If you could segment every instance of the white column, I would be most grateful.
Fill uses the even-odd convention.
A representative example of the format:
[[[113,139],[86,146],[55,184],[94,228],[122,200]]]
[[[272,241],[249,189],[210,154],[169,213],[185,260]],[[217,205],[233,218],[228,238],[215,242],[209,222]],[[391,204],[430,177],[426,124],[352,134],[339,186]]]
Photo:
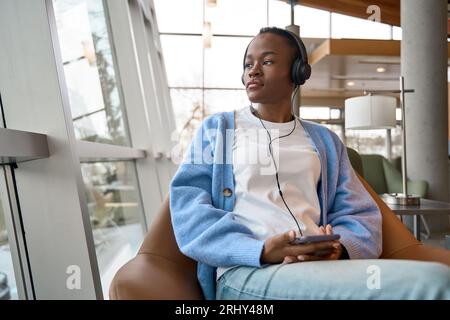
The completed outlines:
[[[414,89],[415,93],[406,93],[406,123],[408,175],[410,179],[426,179],[429,184],[428,198],[444,201],[449,201],[448,160],[448,120],[447,79],[447,0],[401,0],[401,25],[403,30],[401,45],[401,71],[405,79],[405,88]],[[431,217],[426,219],[434,231],[448,228],[448,217]]]

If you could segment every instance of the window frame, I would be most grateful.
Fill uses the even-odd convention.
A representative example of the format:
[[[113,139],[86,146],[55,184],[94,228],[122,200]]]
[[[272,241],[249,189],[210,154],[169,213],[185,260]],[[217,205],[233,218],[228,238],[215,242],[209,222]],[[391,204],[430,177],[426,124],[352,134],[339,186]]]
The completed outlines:
[[[144,87],[143,74],[150,72],[150,68],[144,69],[137,56],[135,32],[138,27],[131,24],[130,4],[139,4],[136,11],[143,17],[142,3],[151,7],[149,12],[154,12],[152,2],[112,0],[103,1],[113,56],[117,71],[118,86],[122,94],[124,109],[124,118],[131,142],[131,147],[76,140],[61,56],[52,0],[39,1],[5,0],[0,3],[0,37],[6,48],[1,52],[0,67],[5,73],[0,74],[0,86],[3,97],[5,113],[4,118],[9,128],[20,132],[39,133],[47,140],[49,157],[38,155],[35,160],[19,163],[16,168],[5,166],[4,170],[9,171],[7,184],[12,184],[11,177],[15,177],[14,186],[17,191],[17,201],[8,193],[9,198],[7,203],[11,210],[5,213],[12,239],[10,243],[14,261],[15,273],[23,274],[24,279],[16,278],[21,299],[103,299],[102,287],[81,168],[82,163],[101,161],[129,161],[134,162],[142,211],[143,227],[146,231],[163,198],[163,189],[167,190],[171,175],[176,170],[169,157],[170,146],[166,139],[162,145],[155,145],[156,135],[167,137],[174,120],[167,94],[160,102],[159,111],[163,110],[164,123],[158,128],[155,123],[148,121],[157,106],[145,100],[145,96],[157,96],[161,93],[151,87]],[[81,288],[71,289],[67,286],[71,274],[68,266],[79,266]],[[153,70],[161,81],[166,81],[162,60],[153,61]],[[140,54],[155,56],[156,52],[148,53],[156,47],[148,46]],[[20,217],[24,230],[15,228]],[[28,256],[24,256],[23,245],[25,241]],[[9,37],[10,30],[21,36]],[[24,271],[27,264],[30,268],[28,277]],[[34,50],[23,50],[24,43]],[[18,139],[9,139],[12,144],[22,141]],[[153,30],[157,30],[156,21],[152,21]],[[2,201],[7,196],[2,187]],[[42,74],[46,74],[46,81],[42,81]],[[19,15],[24,19],[14,19]]]

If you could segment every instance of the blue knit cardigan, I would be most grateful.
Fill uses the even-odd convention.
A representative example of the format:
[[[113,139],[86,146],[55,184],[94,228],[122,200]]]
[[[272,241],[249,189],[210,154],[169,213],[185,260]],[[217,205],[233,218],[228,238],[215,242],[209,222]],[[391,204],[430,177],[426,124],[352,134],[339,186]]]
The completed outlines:
[[[235,112],[221,112],[206,118],[197,132],[183,161],[180,165],[170,184],[170,202],[171,218],[177,243],[182,253],[198,262],[197,269],[197,276],[206,299],[215,299],[216,268],[237,265],[261,267],[260,257],[264,246],[264,241],[256,239],[247,227],[235,221],[233,210],[235,202],[235,188],[232,161],[232,147],[234,136]],[[321,211],[320,225],[331,224],[334,232],[342,235],[340,240],[346,249],[351,259],[379,258],[381,252],[382,243],[381,222],[381,214],[376,204],[359,180],[351,166],[347,153],[346,148],[336,134],[327,128],[312,122],[301,120],[301,124],[310,137],[314,148],[320,157],[321,172],[317,189]]]

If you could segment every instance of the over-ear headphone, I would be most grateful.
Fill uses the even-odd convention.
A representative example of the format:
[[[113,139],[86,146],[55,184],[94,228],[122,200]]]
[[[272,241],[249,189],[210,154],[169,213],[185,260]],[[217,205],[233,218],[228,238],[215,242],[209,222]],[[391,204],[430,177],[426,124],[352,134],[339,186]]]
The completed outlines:
[[[306,49],[304,44],[302,40],[295,34],[289,31],[280,28],[276,28],[277,32],[282,32],[296,43],[300,53],[300,55],[296,57],[291,67],[291,80],[296,86],[305,84],[303,83],[310,78],[311,72],[311,68],[308,62],[308,58]],[[245,73],[245,60],[247,55],[248,47],[250,46],[251,42],[250,42],[246,49],[244,56],[243,67]],[[241,79],[242,82],[245,86],[244,76],[243,72]],[[262,32],[263,33],[271,33],[270,31]]]

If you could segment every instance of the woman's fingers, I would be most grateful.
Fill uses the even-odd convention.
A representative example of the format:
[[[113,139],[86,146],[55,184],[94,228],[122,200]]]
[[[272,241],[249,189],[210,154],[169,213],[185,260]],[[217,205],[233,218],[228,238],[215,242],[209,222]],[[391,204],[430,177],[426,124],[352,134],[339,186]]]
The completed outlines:
[[[338,249],[334,249],[332,250],[322,251],[322,253],[320,254],[301,254],[297,256],[285,256],[283,263],[287,263],[304,262],[309,261],[330,260],[336,260],[338,259],[340,254]]]
[[[294,230],[290,230],[281,234],[276,235],[271,238],[272,245],[276,247],[283,247],[292,242],[295,238],[295,232]]]
[[[266,239],[260,259],[262,263],[291,263],[300,261],[305,261],[328,260],[328,257],[332,256],[336,250],[339,251],[340,247],[339,241],[326,241],[314,243],[300,244],[292,244],[292,242],[295,238],[296,234],[294,230],[288,231]],[[319,233],[328,235],[333,233],[331,225],[319,226]]]
[[[297,257],[298,261],[303,262],[310,261],[327,260],[322,256],[317,256],[313,255],[303,254],[304,255],[300,255]]]
[[[284,243],[288,243],[292,242],[295,238],[295,231],[293,230],[289,230],[291,231],[285,232],[283,235],[282,233],[281,241],[279,242]]]
[[[321,242],[305,244],[293,245],[288,246],[290,247],[285,248],[285,256],[296,256],[306,254],[313,254],[318,251],[337,249],[338,248],[338,244],[334,241],[328,241],[324,242]]]
[[[283,261],[283,263],[290,263],[297,262],[297,257],[293,256],[286,256]]]

